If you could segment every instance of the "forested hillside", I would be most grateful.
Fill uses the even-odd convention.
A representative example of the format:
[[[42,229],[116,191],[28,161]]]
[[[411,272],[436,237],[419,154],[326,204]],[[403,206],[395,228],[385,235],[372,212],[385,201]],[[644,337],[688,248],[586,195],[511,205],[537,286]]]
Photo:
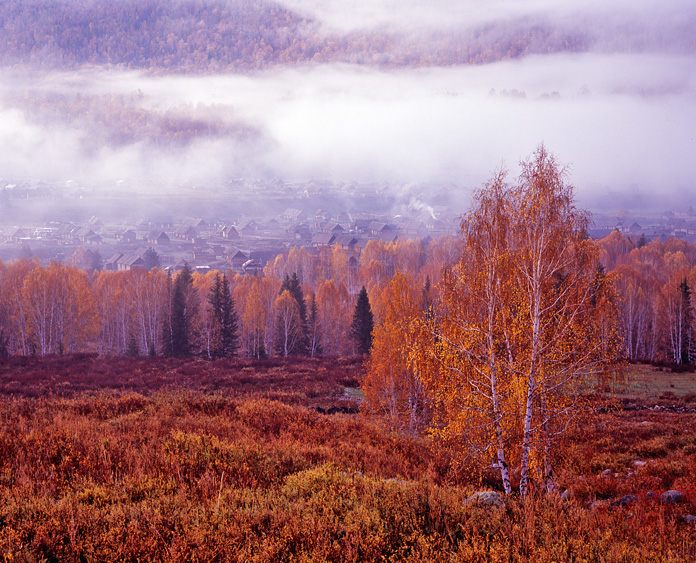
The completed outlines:
[[[694,50],[694,40],[689,34],[689,17],[675,29],[636,33],[629,20],[620,26],[610,26],[599,18],[595,21],[558,22],[542,17],[532,21],[523,17],[501,19],[494,24],[477,24],[445,33],[424,32],[415,37],[405,32],[386,29],[342,32],[327,30],[309,17],[304,17],[276,2],[240,0],[126,0],[115,2],[96,0],[9,0],[0,4],[0,63],[5,65],[23,62],[50,68],[73,68],[82,65],[122,65],[126,67],[197,72],[238,71],[312,62],[341,62],[391,66],[448,65],[490,62],[532,54],[586,51],[595,48],[611,51],[632,51],[655,47],[675,51]]]

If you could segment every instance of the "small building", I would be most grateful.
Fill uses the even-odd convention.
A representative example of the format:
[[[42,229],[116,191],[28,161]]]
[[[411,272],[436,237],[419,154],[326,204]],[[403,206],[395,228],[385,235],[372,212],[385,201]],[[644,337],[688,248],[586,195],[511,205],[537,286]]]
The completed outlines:
[[[336,239],[336,235],[329,233],[318,233],[313,236],[311,243],[312,247],[329,246],[333,244]]]
[[[191,242],[195,242],[198,238],[198,233],[196,228],[192,226],[187,226],[185,225],[178,227],[174,234],[175,238],[186,241]]]
[[[145,267],[145,262],[143,257],[136,255],[132,254],[130,255],[124,255],[117,261],[118,271],[125,271],[130,270],[136,267]]]
[[[358,238],[351,235],[344,235],[336,237],[336,238],[334,243],[340,245],[343,250],[352,252],[355,248],[358,242]]]
[[[223,256],[229,263],[233,269],[241,269],[242,265],[249,260],[249,255],[239,249],[235,247],[232,247],[226,251]]]
[[[239,234],[236,228],[232,225],[225,225],[222,229],[220,234],[222,238],[234,240],[239,239]]]
[[[182,224],[188,227],[192,227],[199,231],[207,230],[209,227],[208,223],[204,219],[200,218],[187,218],[183,220]]]
[[[313,234],[309,227],[307,223],[302,223],[291,228],[288,232],[295,240],[304,243],[310,243],[312,239]]]
[[[299,209],[293,208],[287,208],[281,216],[285,220],[291,222],[301,222],[307,219],[307,216],[305,212]]]
[[[255,236],[257,233],[257,224],[255,220],[251,219],[247,219],[242,221],[237,225],[236,229],[239,234],[245,236]]]
[[[339,223],[335,222],[328,222],[321,225],[321,229],[322,233],[330,233],[339,236],[344,234],[345,230]]]
[[[28,237],[25,232],[22,228],[18,227],[6,227],[2,232],[2,237],[5,242],[12,243],[17,243],[21,241],[21,239]]]
[[[378,236],[382,237],[390,233],[394,232],[394,227],[383,222],[376,221],[372,221],[368,227],[368,232],[372,235]]]
[[[158,245],[167,245],[171,243],[169,236],[163,231],[151,231],[146,238],[147,242],[151,244]]]
[[[105,260],[103,268],[107,271],[116,271],[119,269],[118,266],[119,261],[124,255],[120,252],[112,255],[106,260]]]
[[[137,239],[136,233],[133,229],[128,229],[118,234],[116,238],[122,242],[127,243],[135,243]]]

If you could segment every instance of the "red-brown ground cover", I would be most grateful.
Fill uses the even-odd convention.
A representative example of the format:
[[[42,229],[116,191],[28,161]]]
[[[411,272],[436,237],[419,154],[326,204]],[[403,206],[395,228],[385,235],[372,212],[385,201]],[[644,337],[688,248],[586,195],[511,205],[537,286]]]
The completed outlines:
[[[533,494],[524,501],[512,497],[501,509],[487,510],[465,504],[468,495],[486,485],[487,475],[462,475],[451,457],[428,441],[395,435],[364,415],[323,415],[316,408],[352,404],[342,391],[357,382],[362,364],[357,360],[258,362],[203,362],[195,360],[140,360],[81,357],[12,360],[0,369],[0,560],[12,561],[544,561],[692,561],[696,556],[696,527],[684,517],[696,514],[696,413],[651,410],[634,400],[635,409],[588,412],[559,448],[558,495]],[[685,503],[662,505],[656,496],[672,487],[686,494]],[[630,493],[638,499],[625,507],[611,504]]]

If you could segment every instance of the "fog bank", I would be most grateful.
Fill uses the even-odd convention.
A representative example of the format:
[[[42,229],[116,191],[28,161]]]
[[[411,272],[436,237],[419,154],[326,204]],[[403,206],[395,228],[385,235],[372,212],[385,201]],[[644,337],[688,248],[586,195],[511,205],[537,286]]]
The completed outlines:
[[[693,189],[696,176],[696,68],[692,57],[582,54],[535,57],[480,66],[387,71],[348,65],[325,65],[237,75],[199,76],[149,76],[135,72],[95,70],[26,76],[3,70],[0,105],[0,179],[29,178],[57,181],[78,179],[110,185],[125,178],[148,189],[171,189],[180,184],[221,182],[230,177],[351,180],[400,184],[419,182],[450,182],[469,187],[479,186],[503,162],[512,169],[542,141],[569,167],[580,197],[589,199],[613,189],[677,194]]]

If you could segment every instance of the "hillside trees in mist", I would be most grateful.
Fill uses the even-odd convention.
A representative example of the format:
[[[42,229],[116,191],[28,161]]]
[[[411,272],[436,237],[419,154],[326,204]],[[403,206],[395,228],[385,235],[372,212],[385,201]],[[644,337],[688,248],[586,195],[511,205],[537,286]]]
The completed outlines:
[[[586,30],[594,28],[588,24],[577,30],[568,24],[542,17],[536,19],[514,18],[499,19],[496,23],[453,28],[446,31],[422,30],[417,34],[407,29],[369,29],[347,32],[329,31],[318,22],[271,1],[248,2],[244,0],[125,0],[118,2],[99,0],[7,0],[0,4],[0,17],[4,32],[0,36],[0,64],[26,63],[46,68],[73,68],[84,65],[114,65],[181,72],[213,72],[250,70],[279,65],[336,62],[394,66],[422,66],[487,63],[531,54],[586,51],[599,42]],[[612,41],[599,43],[617,50],[637,47],[628,29],[614,30]],[[670,40],[680,45],[684,42],[673,38],[682,34],[674,32]]]

